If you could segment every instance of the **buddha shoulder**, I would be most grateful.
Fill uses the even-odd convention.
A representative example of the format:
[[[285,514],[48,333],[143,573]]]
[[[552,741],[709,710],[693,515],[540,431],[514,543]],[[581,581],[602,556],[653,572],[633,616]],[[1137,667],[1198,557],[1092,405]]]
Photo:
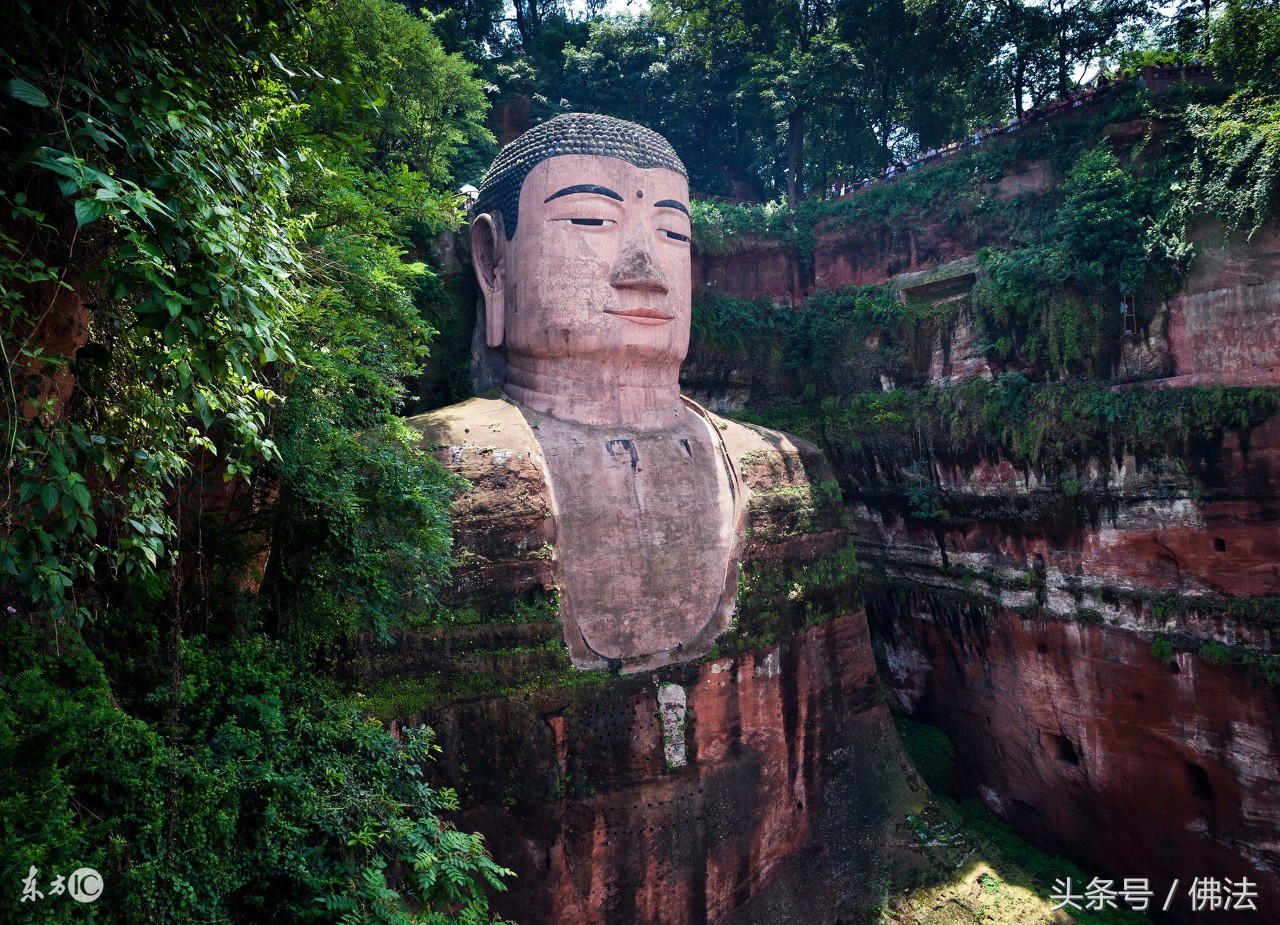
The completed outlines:
[[[555,586],[549,550],[556,537],[550,493],[545,479],[543,459],[535,434],[517,407],[505,400],[479,397],[406,419],[409,425],[423,434],[420,446],[466,483],[455,493],[452,515],[454,534],[454,586],[444,596],[453,603],[489,602],[500,610],[508,608],[512,599],[523,599],[536,590],[545,591]]]
[[[535,435],[517,406],[503,399],[476,397],[463,402],[408,418],[406,423],[423,434],[421,447],[434,452],[450,469],[457,469],[462,458],[474,456],[478,460],[482,458],[491,463],[495,453],[500,464],[515,453],[527,458],[540,452]]]
[[[550,501],[544,476],[545,468],[540,447],[533,430],[517,406],[506,400],[477,397],[460,403],[409,418],[406,423],[423,434],[420,447],[433,454],[446,469],[465,478],[471,485],[455,499],[455,523],[460,519],[471,522],[496,518],[515,521],[525,516],[550,517]]]
[[[708,415],[720,431],[723,444],[747,492],[746,559],[803,556],[821,553],[828,546],[837,547],[845,540],[839,488],[823,452],[810,441],[779,431]]]
[[[546,466],[536,433],[517,405],[503,399],[476,398],[408,419],[409,424],[423,433],[422,445],[449,470],[467,479],[471,487],[456,498],[454,516],[461,546],[487,545],[504,537],[507,542],[555,541],[551,497],[546,478]],[[712,424],[744,490],[747,505],[746,542],[748,557],[788,555],[796,542],[825,535],[835,542],[837,533],[843,535],[838,486],[820,449],[807,440],[778,431],[725,419],[694,406]]]

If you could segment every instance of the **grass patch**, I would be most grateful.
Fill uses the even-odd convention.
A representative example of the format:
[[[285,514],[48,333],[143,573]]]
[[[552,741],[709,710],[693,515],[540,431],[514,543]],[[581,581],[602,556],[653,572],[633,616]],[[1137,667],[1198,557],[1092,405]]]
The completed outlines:
[[[907,757],[934,793],[920,813],[908,815],[907,823],[917,838],[912,847],[931,862],[910,891],[880,918],[883,923],[922,921],[1004,923],[1018,925],[1054,921],[1049,897],[1055,880],[1070,878],[1074,892],[1083,893],[1091,878],[1075,863],[1031,846],[976,801],[954,801],[944,792],[955,754],[953,744],[940,729],[906,718],[894,719]],[[1148,921],[1146,917],[1125,908],[1071,912],[1080,925],[1136,925]],[[931,918],[929,912],[952,906],[953,918]]]

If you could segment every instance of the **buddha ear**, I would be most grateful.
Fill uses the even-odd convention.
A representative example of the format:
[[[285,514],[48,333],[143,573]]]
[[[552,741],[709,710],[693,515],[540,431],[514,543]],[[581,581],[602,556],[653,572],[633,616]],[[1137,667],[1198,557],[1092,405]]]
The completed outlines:
[[[475,216],[471,224],[471,245],[474,270],[485,301],[486,343],[491,348],[501,347],[504,338],[506,285],[504,259],[505,238],[502,227],[500,213],[496,221],[493,215],[486,213]]]

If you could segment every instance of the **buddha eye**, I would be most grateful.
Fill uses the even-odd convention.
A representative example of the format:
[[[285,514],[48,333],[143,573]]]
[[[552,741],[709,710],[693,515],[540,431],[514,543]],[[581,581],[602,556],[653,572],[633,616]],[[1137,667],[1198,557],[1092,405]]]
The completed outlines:
[[[610,219],[592,218],[569,218],[565,219],[556,219],[553,221],[566,222],[578,226],[598,227],[616,225],[615,221]]]
[[[661,229],[659,233],[671,239],[677,240],[685,243],[689,243],[690,239],[688,236],[675,232],[664,229]]]

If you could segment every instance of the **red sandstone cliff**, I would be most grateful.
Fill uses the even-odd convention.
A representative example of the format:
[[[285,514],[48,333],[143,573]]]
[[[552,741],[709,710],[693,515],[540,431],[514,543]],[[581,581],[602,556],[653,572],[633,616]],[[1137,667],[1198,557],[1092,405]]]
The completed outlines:
[[[1178,921],[1218,921],[1192,912],[1185,892],[1194,877],[1247,878],[1259,886],[1258,913],[1233,912],[1222,921],[1280,922],[1280,815],[1275,782],[1280,776],[1280,698],[1255,668],[1214,664],[1194,651],[1206,642],[1241,647],[1261,658],[1278,651],[1266,598],[1280,595],[1280,421],[1273,419],[1251,430],[1229,432],[1212,462],[1188,469],[1128,458],[1105,465],[1081,461],[1077,475],[1103,501],[1063,500],[1031,473],[996,460],[934,473],[947,504],[1041,511],[1038,517],[971,516],[954,525],[915,521],[870,500],[850,508],[852,534],[866,577],[875,646],[896,708],[944,728],[956,744],[962,767],[954,782],[959,793],[974,795],[1028,838],[1108,877],[1150,877],[1157,890],[1182,882],[1170,914]],[[1206,225],[1197,234],[1198,253],[1181,288],[1148,330],[1122,344],[1120,377],[1147,377],[1144,387],[1280,384],[1280,234],[1273,225],[1249,241]],[[778,248],[700,261],[699,280],[738,294],[791,303],[821,287],[889,282],[907,286],[940,264],[963,262],[983,242],[942,222],[895,233],[886,226],[818,230],[811,282],[802,285],[796,256]],[[974,350],[966,312],[959,311],[950,330],[922,332],[933,347],[915,351],[916,379],[939,385],[992,372]],[[720,371],[738,407],[750,400],[751,376]],[[1155,635],[1170,636],[1184,649],[1166,664],[1151,654]],[[1009,181],[1040,193],[1053,181],[1041,166]],[[1242,596],[1255,603],[1234,610],[1229,604]]]
[[[1280,755],[1280,696],[1262,678],[1182,653],[1165,665],[1152,656],[1150,641],[1128,627],[1073,622],[996,607],[966,611],[923,592],[875,615],[877,646],[897,708],[942,727],[955,744],[963,772],[954,786],[974,795],[1031,841],[1117,879],[1148,878],[1162,903],[1176,878],[1182,886],[1170,909],[1176,920],[1273,923],[1280,912],[1280,799],[1275,784]],[[1187,892],[1194,878],[1249,879],[1258,889],[1257,911],[1193,915]]]
[[[1195,650],[1210,642],[1261,656],[1277,653],[1273,599],[1280,596],[1280,418],[1248,430],[1229,431],[1210,459],[1079,461],[1080,498],[1067,498],[1036,474],[999,459],[934,468],[943,499],[970,515],[926,523],[867,496],[845,510],[870,612],[872,641],[893,707],[944,728],[958,747],[957,794],[976,796],[1030,840],[1073,857],[1094,875],[1149,878],[1157,892],[1182,883],[1170,912],[1178,921],[1217,921],[1191,912],[1185,891],[1194,877],[1249,879],[1258,886],[1258,913],[1233,913],[1222,921],[1280,922],[1280,820],[1275,782],[1280,776],[1280,702],[1258,669],[1210,661]],[[651,679],[632,679],[606,696],[548,692],[458,705],[431,716],[453,757],[444,777],[456,781],[492,767],[467,816],[522,873],[521,890],[503,907],[526,918],[546,890],[569,921],[742,921],[777,897],[760,895],[756,869],[769,871],[800,922],[825,900],[822,857],[804,849],[788,864],[779,860],[828,821],[852,778],[832,777],[796,744],[859,754],[832,744],[853,733],[825,713],[848,697],[845,674],[866,677],[863,649],[811,634],[778,648],[783,681],[759,675],[772,649]],[[1280,232],[1270,226],[1248,241],[1205,225],[1189,273],[1149,326],[1121,342],[1115,380],[1123,388],[1226,384],[1280,385]],[[786,246],[764,244],[729,257],[698,256],[694,282],[795,307],[815,291],[843,285],[891,284],[918,300],[963,300],[979,246],[1000,246],[1002,229],[970,222],[922,221],[818,228],[811,263]],[[941,386],[995,374],[962,303],[913,333],[905,349],[916,381]],[[459,573],[463,584],[500,565],[515,585],[548,584],[537,510],[517,507],[508,523],[498,497],[482,485],[465,531],[510,528],[528,553],[521,561],[480,563]],[[715,408],[742,409],[758,388],[788,388],[780,363],[695,350],[691,385],[715,384]],[[690,706],[688,770],[665,768],[656,686],[681,673]],[[1045,163],[1029,163],[988,186],[997,199],[1049,193],[1057,181]],[[1154,636],[1172,638],[1180,650],[1167,661],[1151,653]],[[841,793],[813,816],[815,793]],[[1108,137],[1128,140],[1144,126],[1120,126]],[[804,781],[806,812],[787,809]]]
[[[860,612],[824,624],[793,640],[739,656],[661,670],[659,675],[449,706],[423,716],[440,736],[444,781],[464,788],[468,808],[458,820],[463,829],[484,832],[493,855],[518,873],[511,892],[494,898],[497,911],[525,925],[737,923],[760,921],[828,922],[846,910],[874,903],[887,859],[901,844],[895,828],[906,803],[904,766],[878,685],[863,616]],[[658,689],[671,683],[683,688],[688,706],[675,730],[684,755],[673,763],[659,715]],[[832,874],[835,863],[851,864],[863,872],[861,879],[843,882]]]
[[[539,459],[539,439],[510,404],[475,400],[414,419],[439,460],[469,483],[454,502],[456,579],[446,598],[453,609],[432,629],[400,633],[394,647],[363,639],[352,668],[365,684],[436,681],[429,694],[404,697],[382,712],[402,723],[427,722],[437,733],[442,752],[436,771],[462,794],[461,827],[483,833],[495,858],[518,871],[511,893],[496,898],[496,909],[524,925],[683,925],[691,923],[837,922],[879,902],[901,860],[910,778],[877,676],[831,471],[816,447],[775,432],[718,420],[726,458],[732,458],[745,508],[734,627],[705,658],[631,675],[586,674],[569,667],[557,614],[557,514]],[[541,622],[525,621],[530,599],[542,601]]]

